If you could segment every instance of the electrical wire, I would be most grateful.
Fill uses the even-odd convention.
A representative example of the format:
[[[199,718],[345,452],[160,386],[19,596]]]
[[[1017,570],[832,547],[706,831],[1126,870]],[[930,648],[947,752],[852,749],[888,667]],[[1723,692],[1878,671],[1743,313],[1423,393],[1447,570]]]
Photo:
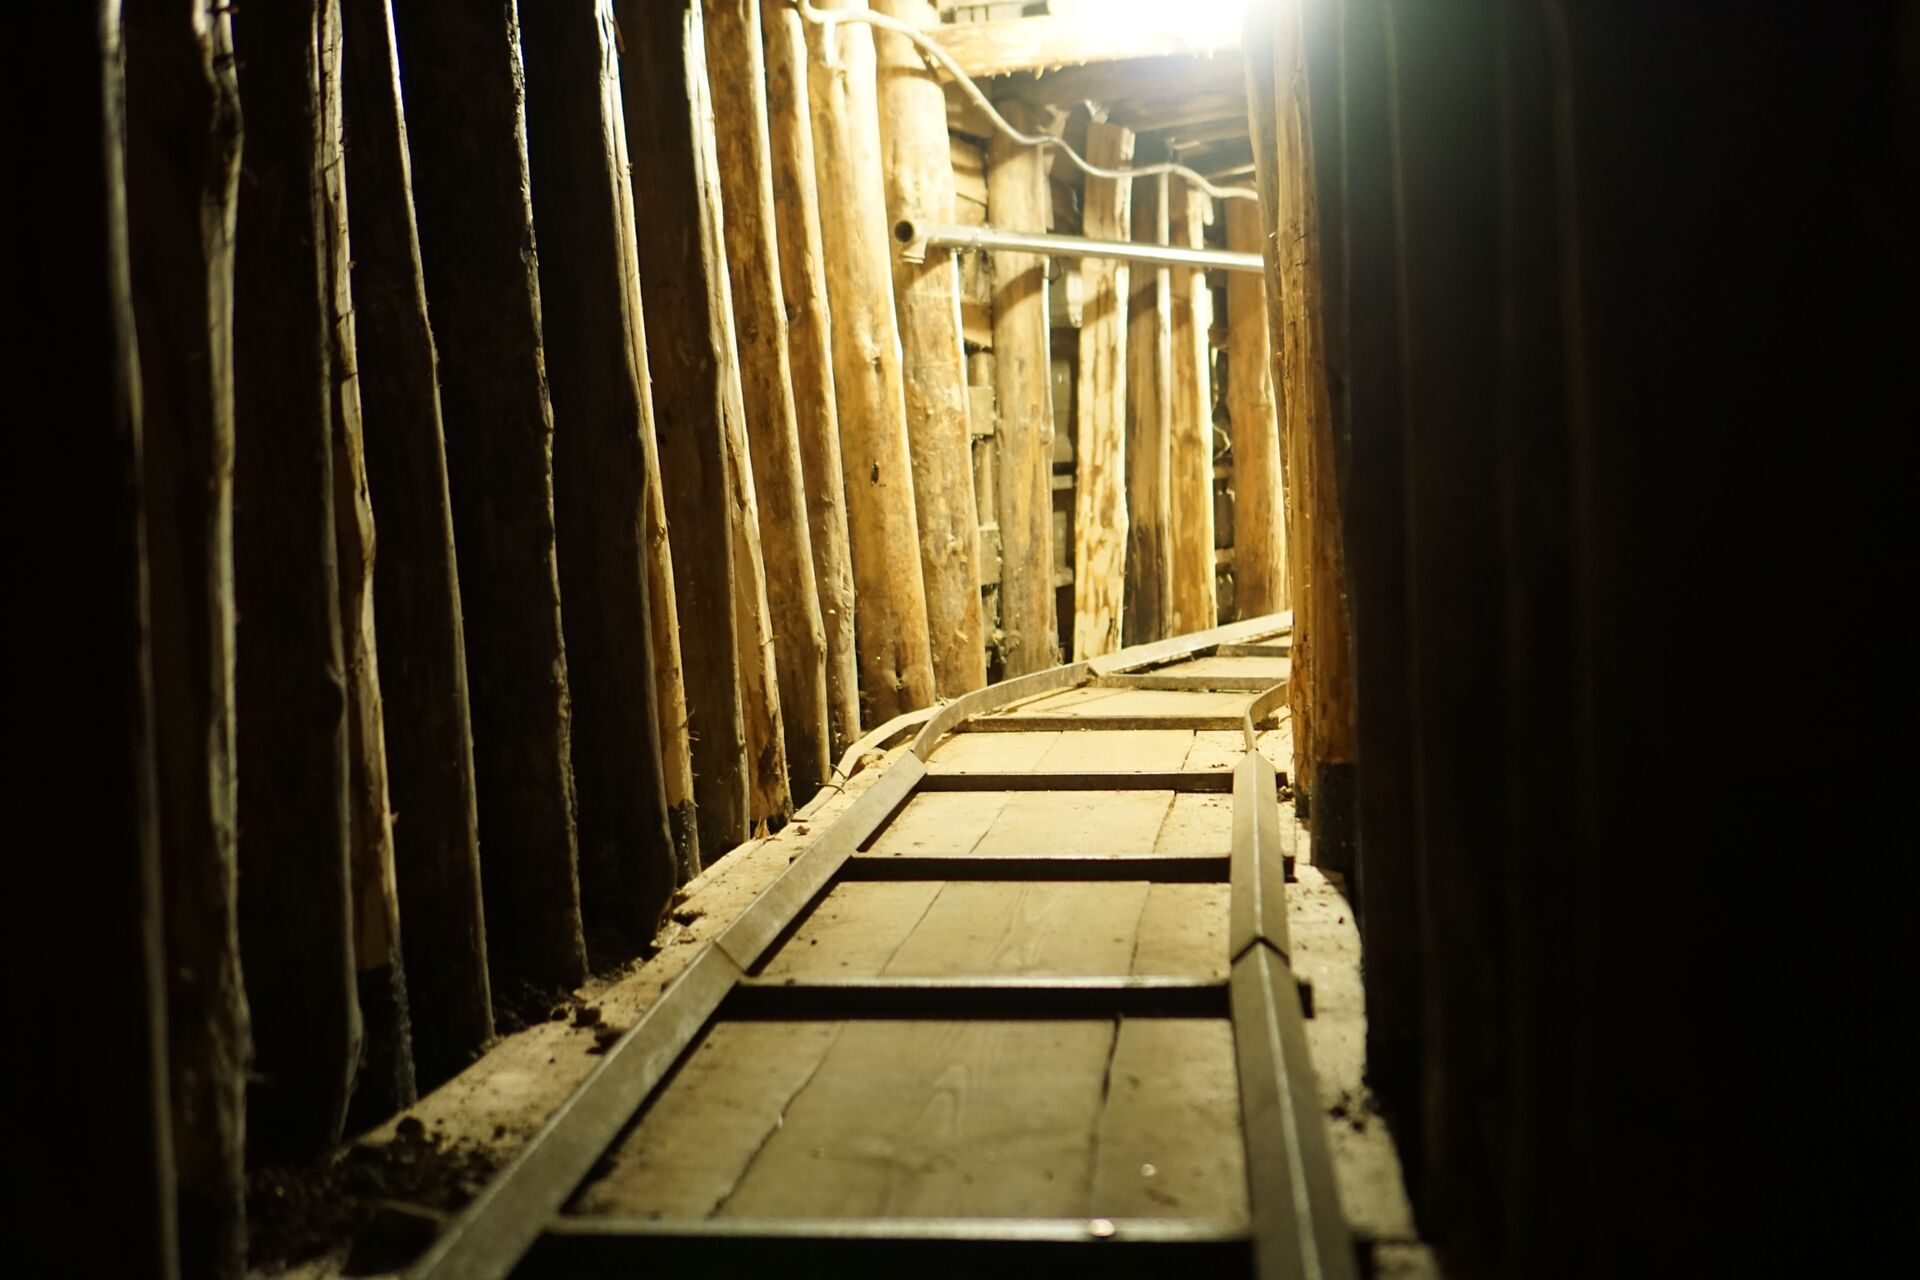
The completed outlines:
[[[1247,188],[1218,186],[1187,166],[1171,161],[1141,167],[1109,168],[1095,165],[1080,156],[1063,138],[1047,133],[1029,134],[1017,129],[998,112],[986,94],[938,43],[914,26],[870,10],[818,10],[807,0],[795,0],[794,8],[803,19],[824,29],[830,53],[835,27],[843,23],[861,23],[906,37],[928,60],[953,77],[966,95],[985,113],[997,130],[1020,145],[1042,149],[1052,147],[1062,152],[1087,176],[1116,181],[1167,174],[1183,178],[1187,183],[1215,199],[1258,199],[1256,191]]]

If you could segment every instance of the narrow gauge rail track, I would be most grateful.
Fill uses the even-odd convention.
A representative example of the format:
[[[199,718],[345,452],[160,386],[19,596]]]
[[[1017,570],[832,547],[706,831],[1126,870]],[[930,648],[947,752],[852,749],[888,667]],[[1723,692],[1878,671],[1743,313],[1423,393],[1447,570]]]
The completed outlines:
[[[1358,1270],[1337,1201],[1303,1028],[1303,993],[1290,971],[1285,896],[1290,866],[1276,793],[1283,778],[1258,749],[1258,733],[1284,703],[1287,619],[1282,614],[1019,678],[887,724],[849,751],[847,764],[914,733],[912,744],[685,971],[412,1269],[415,1280],[496,1280],[505,1276],[764,1275],[1060,1276],[1209,1275],[1345,1280]]]

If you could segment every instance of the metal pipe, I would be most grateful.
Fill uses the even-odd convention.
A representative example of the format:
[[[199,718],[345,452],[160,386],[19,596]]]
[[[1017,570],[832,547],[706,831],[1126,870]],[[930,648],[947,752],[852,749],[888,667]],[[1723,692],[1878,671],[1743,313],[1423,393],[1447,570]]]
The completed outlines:
[[[1103,241],[1074,236],[1015,232],[991,228],[940,224],[904,219],[895,224],[894,236],[902,246],[902,256],[909,262],[923,262],[928,248],[1007,250],[1066,257],[1096,257],[1174,267],[1192,267],[1253,272],[1265,271],[1263,256],[1259,254],[1129,242]]]

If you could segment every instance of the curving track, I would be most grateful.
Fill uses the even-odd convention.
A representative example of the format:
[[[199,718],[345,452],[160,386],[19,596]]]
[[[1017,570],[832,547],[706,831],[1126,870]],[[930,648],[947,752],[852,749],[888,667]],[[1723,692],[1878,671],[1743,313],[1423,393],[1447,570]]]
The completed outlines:
[[[885,726],[849,753],[849,763],[918,729],[913,742],[685,972],[415,1267],[414,1277],[829,1274],[1353,1277],[1355,1255],[1336,1201],[1302,1025],[1302,993],[1289,970],[1278,774],[1256,748],[1256,730],[1283,705],[1287,650],[1284,614],[1021,678]]]

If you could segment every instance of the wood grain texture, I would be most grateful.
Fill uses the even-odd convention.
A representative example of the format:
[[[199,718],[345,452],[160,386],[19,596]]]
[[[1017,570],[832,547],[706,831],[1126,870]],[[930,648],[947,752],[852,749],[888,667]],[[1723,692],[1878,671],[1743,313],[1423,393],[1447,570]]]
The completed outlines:
[[[849,1023],[720,1210],[722,1216],[1071,1216],[1084,1212],[1114,1026],[1106,1022]]]
[[[919,264],[893,252],[892,271],[903,366],[907,427],[936,694],[947,699],[981,688],[986,684],[986,654],[980,595],[979,523],[972,480],[969,406],[960,321],[958,255],[951,250],[934,250]],[[904,35],[875,30],[879,114],[889,227],[904,219],[953,222],[955,195],[944,100],[939,80]],[[937,29],[938,16],[929,0],[877,0],[876,11],[903,22]]]
[[[570,721],[553,513],[551,406],[546,387],[522,100],[523,81],[518,26],[511,8],[476,9],[453,0],[397,5],[394,14],[409,130],[422,264],[437,351],[455,537],[461,572],[489,959],[496,991],[511,985],[573,986],[587,967],[579,918]]]
[[[1127,396],[1127,500],[1129,521],[1123,639],[1127,646],[1158,641],[1170,636],[1172,595],[1170,455],[1172,330],[1171,271],[1144,268],[1131,274],[1132,296],[1129,301]],[[1168,244],[1168,189],[1165,175],[1136,179],[1131,214],[1133,241],[1145,243]]]
[[[830,1022],[745,1022],[716,1024],[696,1046],[667,1089],[610,1154],[605,1172],[582,1191],[571,1208],[580,1213],[613,1212],[643,1216],[704,1218],[720,1209],[770,1136],[782,1127],[785,1111],[841,1035],[842,1024]]]
[[[636,239],[647,302],[645,323],[662,481],[669,521],[701,854],[714,860],[749,834],[749,770],[735,586],[737,572],[726,415],[730,392],[737,412],[738,390],[725,314],[730,307],[718,210],[711,201],[712,133],[694,118],[704,79],[704,43],[694,3],[647,4],[628,0],[616,7],[624,43],[623,98],[627,137],[635,172],[645,176],[647,200],[636,208]]]
[[[1211,295],[1204,270],[1175,267],[1171,273],[1170,455],[1169,476],[1171,527],[1169,554],[1173,591],[1170,613],[1172,632],[1182,635],[1219,625],[1214,558],[1213,446],[1210,329],[1212,322]],[[1177,177],[1170,180],[1170,242],[1178,246],[1204,248],[1204,227],[1211,217],[1211,199]]]
[[[1005,679],[1053,666],[1059,655],[1054,609],[1051,482],[1054,432],[1046,268],[1046,259],[1037,255],[999,251],[993,254],[994,384],[999,411],[997,430],[997,512],[1001,546],[999,650]],[[989,147],[988,178],[991,219],[1002,230],[1041,233],[1047,229],[1049,197],[1044,156],[997,133]],[[1025,103],[1009,102],[1001,108],[1010,123],[1028,133],[1036,130],[1036,115]]]
[[[1249,1206],[1232,1025],[1224,1020],[1127,1019],[1120,1023],[1109,1071],[1091,1197],[1091,1212],[1107,1217],[1202,1218],[1239,1224],[1248,1221]]]
[[[344,125],[354,144],[346,152],[353,259],[352,285],[368,488],[380,536],[373,577],[391,807],[407,819],[394,827],[394,858],[417,1083],[430,1089],[465,1065],[494,1032],[480,874],[471,715],[436,353],[428,318],[391,12],[388,0],[342,0]]]
[[[1129,523],[1127,497],[1128,311],[1132,290],[1131,268],[1125,263],[1089,258],[1079,264],[1087,289],[1080,339],[1077,395],[1074,558],[1074,660],[1112,653],[1121,646]],[[1089,238],[1121,242],[1130,238],[1133,182],[1088,177],[1085,182],[1082,232]],[[1091,164],[1108,168],[1125,167],[1133,160],[1134,136],[1128,129],[1100,122],[1088,124],[1087,155]]]
[[[237,634],[236,690],[241,948],[254,1040],[246,1119],[248,1159],[257,1163],[315,1159],[340,1138],[360,1051],[361,1025],[353,958],[349,733],[334,524],[330,277],[323,187],[328,164],[320,98],[320,1],[269,9],[235,28],[235,51],[251,149],[237,217],[235,271],[235,599],[244,623]]]
[[[1291,599],[1286,576],[1286,532],[1279,430],[1273,390],[1273,366],[1263,276],[1237,271],[1227,278],[1227,401],[1232,439],[1233,477],[1234,612],[1242,619],[1290,608]],[[1236,252],[1262,253],[1266,240],[1258,203],[1242,199],[1223,201],[1227,248]]]
[[[327,300],[331,348],[333,484],[343,652],[349,712],[349,814],[352,845],[353,943],[364,1038],[347,1124],[357,1128],[387,1117],[416,1097],[407,983],[403,964],[382,693],[375,630],[374,574],[376,535],[369,494],[357,352],[356,311],[350,281],[351,256],[344,152],[343,41],[341,0],[328,0],[321,12],[319,52],[322,144],[330,159],[322,186],[328,269]]]
[[[655,709],[670,829],[674,844],[677,882],[684,883],[700,873],[701,865],[685,672],[679,626],[678,593],[662,482],[640,280],[631,151],[628,142],[619,70],[615,65],[606,78],[619,183],[622,272],[632,321],[632,349],[637,378],[643,390],[640,444],[647,488],[644,515],[644,551],[648,572],[648,627],[654,659]]]
[[[138,386],[157,816],[157,858],[164,941],[165,1036],[172,1142],[169,1157],[182,1272],[236,1278],[244,1269],[244,1076],[249,1037],[237,932],[233,512],[234,446],[233,283],[240,118],[229,21],[146,0],[135,0],[125,6],[125,238],[139,362]],[[75,635],[112,635],[76,626]],[[138,568],[138,550],[121,573]],[[97,390],[121,385],[102,377]]]
[[[547,247],[540,260],[541,305],[555,423],[554,486],[562,610],[573,698],[572,753],[577,783],[582,917],[598,963],[623,961],[650,946],[677,878],[658,728],[644,528],[650,482],[640,441],[652,426],[634,356],[636,315],[624,279],[622,173],[612,131],[617,109],[608,89],[614,54],[611,32],[594,6],[529,5],[522,26],[535,234]]]
[[[871,725],[933,702],[935,691],[908,440],[878,124],[873,40],[866,25],[838,27],[831,37],[809,25],[809,95],[817,186],[822,208],[834,211],[822,240],[857,610],[861,721]],[[864,0],[848,0],[827,7],[864,8]]]
[[[946,885],[882,972],[889,977],[957,977],[987,975],[1099,976],[1131,973],[1139,922],[1150,887],[1142,881],[1087,884],[1005,884],[958,882]]]
[[[769,607],[767,571],[741,388],[737,334],[729,292],[732,275],[723,236],[709,256],[710,286],[715,292],[721,367],[720,408],[728,517],[734,549],[733,572],[735,635],[739,648],[740,696],[747,750],[750,821],[755,824],[782,820],[792,809],[774,637],[775,622]],[[688,80],[695,93],[692,112],[702,198],[721,228],[725,226],[711,83],[704,66]]]
[[[705,32],[743,408],[765,570],[766,598],[790,786],[794,795],[811,796],[831,772],[825,640],[815,573],[796,414],[787,319],[778,255],[759,0],[706,0]]]
[[[1354,721],[1341,532],[1333,469],[1331,416],[1320,330],[1320,286],[1310,130],[1307,124],[1300,15],[1274,16],[1260,39],[1259,55],[1248,62],[1248,82],[1262,214],[1271,236],[1267,294],[1271,331],[1276,333],[1276,393],[1280,416],[1295,627],[1291,703],[1299,753],[1294,776],[1310,797],[1319,761],[1351,762]]]
[[[786,318],[794,404],[814,574],[823,629],[827,711],[831,752],[841,753],[859,737],[861,730],[854,588],[829,318],[819,195],[816,180],[806,65],[806,39],[799,14],[783,5],[763,12],[770,170],[774,194],[778,260]]]

